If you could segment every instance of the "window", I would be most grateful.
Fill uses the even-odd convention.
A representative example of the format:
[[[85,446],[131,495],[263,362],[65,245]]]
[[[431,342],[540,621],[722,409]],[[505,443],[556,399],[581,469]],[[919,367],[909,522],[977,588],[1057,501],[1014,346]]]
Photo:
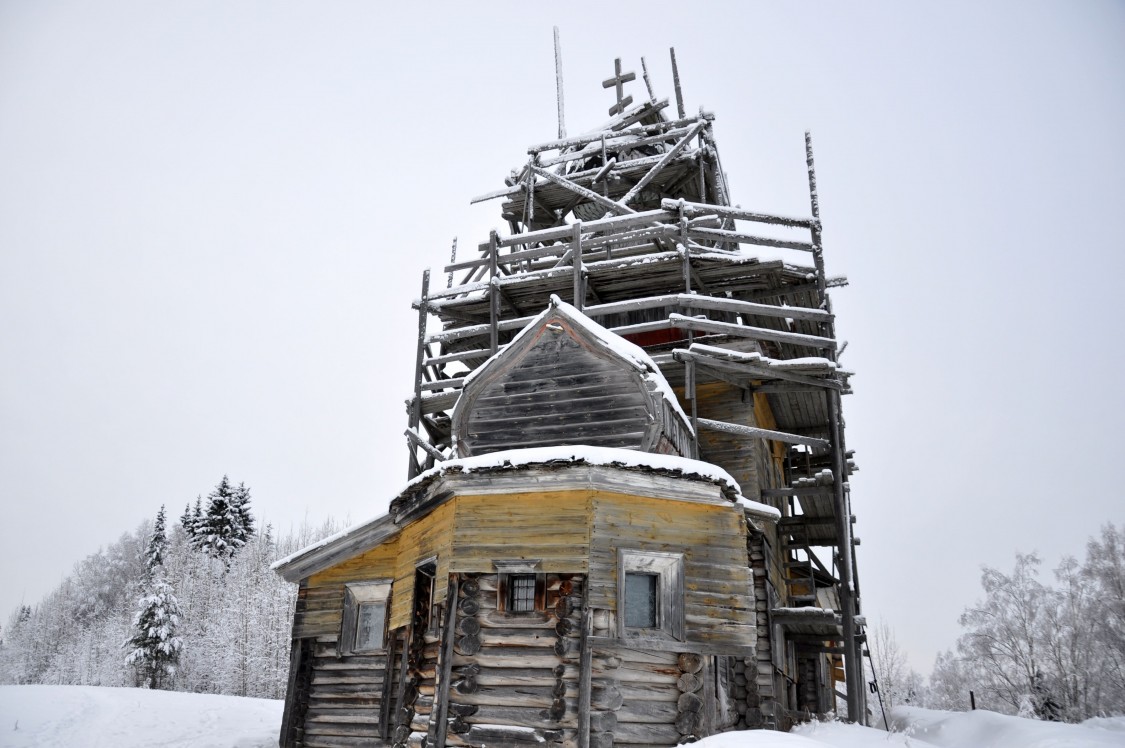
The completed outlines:
[[[497,571],[497,610],[510,613],[530,613],[546,611],[546,575],[539,572],[540,560],[512,559],[510,560],[494,560],[493,564]]]
[[[683,554],[621,550],[619,555],[617,603],[619,636],[624,637],[647,637],[683,639]]]
[[[373,650],[382,649],[386,609],[385,603],[377,602],[368,602],[359,604],[353,651]]]
[[[658,587],[659,577],[654,574],[631,572],[626,572],[625,579],[626,584],[625,595],[625,627],[630,628],[656,628],[658,624]]]
[[[512,612],[531,612],[535,610],[536,586],[536,576],[528,574],[510,575],[508,579],[508,601],[507,611]]]
[[[345,595],[340,634],[337,644],[337,656],[383,651],[385,644],[385,636],[388,602],[391,590],[391,580],[374,580],[370,581],[349,583],[345,585]]]

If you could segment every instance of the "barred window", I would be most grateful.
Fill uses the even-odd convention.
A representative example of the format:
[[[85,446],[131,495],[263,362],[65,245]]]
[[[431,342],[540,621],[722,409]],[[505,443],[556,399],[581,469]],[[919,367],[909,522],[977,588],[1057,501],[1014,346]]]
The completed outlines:
[[[508,582],[508,612],[530,612],[536,609],[536,575],[510,575]]]

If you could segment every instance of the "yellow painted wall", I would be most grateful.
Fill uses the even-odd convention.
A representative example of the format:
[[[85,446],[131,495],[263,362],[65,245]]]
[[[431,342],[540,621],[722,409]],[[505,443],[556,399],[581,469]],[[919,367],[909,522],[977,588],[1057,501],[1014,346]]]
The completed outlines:
[[[491,573],[496,570],[492,562],[496,559],[540,559],[542,572],[584,573],[587,569],[590,538],[590,499],[592,492],[588,490],[571,490],[497,495],[461,496],[455,499],[456,515],[450,571],[455,572],[474,572]]]

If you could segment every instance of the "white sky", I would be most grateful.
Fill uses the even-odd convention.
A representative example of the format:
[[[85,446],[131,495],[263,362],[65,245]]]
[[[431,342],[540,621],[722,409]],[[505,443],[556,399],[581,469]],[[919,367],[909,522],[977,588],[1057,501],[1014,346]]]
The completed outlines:
[[[861,467],[853,482],[865,613],[889,621],[919,670],[956,639],[958,613],[977,596],[980,563],[1009,567],[1015,550],[1039,549],[1052,565],[1110,520],[1125,522],[1117,459],[1123,417],[1122,206],[1125,200],[1125,3],[751,4],[416,3],[326,2],[7,2],[0,7],[0,619],[21,601],[36,602],[80,559],[167,504],[173,517],[226,474],[251,486],[256,513],[284,529],[302,520],[379,514],[405,477],[404,400],[411,387],[416,316],[408,306],[428,265],[440,283],[452,236],[471,247],[500,223],[496,202],[469,208],[470,197],[498,188],[531,143],[552,139],[556,130],[551,26],[561,26],[569,132],[601,124],[613,96],[599,87],[618,55],[637,73],[646,54],[659,96],[673,96],[666,50],[675,45],[688,107],[714,110],[720,149],[737,204],[771,213],[808,214],[802,131],[813,129],[829,270],[852,280],[833,296],[857,393],[845,401],[849,440]]]

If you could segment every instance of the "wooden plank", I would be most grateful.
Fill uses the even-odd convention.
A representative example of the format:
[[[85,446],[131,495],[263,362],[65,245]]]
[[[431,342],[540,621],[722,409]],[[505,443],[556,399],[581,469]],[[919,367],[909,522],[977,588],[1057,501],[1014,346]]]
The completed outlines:
[[[593,632],[592,612],[589,604],[588,593],[589,584],[585,584],[584,588],[581,625],[581,639],[579,647],[579,661],[578,744],[579,748],[589,748],[590,742],[591,721],[593,653],[589,640]]]
[[[821,349],[835,350],[837,343],[834,339],[819,336],[791,333],[761,328],[695,318],[677,314],[671,314],[668,319],[676,327],[698,331],[734,335],[740,337],[762,340],[766,340]]]
[[[690,216],[715,214],[725,218],[732,218],[740,220],[809,229],[820,221],[816,218],[811,219],[787,217],[753,212],[734,207],[707,203],[700,203],[671,199],[664,199],[661,207],[670,212],[677,212],[682,207],[686,215]]]
[[[443,639],[440,667],[441,673],[438,684],[439,691],[437,697],[438,712],[435,718],[435,732],[434,743],[437,748],[444,748],[446,742],[448,723],[447,717],[452,673],[453,650],[455,639],[454,631],[457,621],[457,609],[459,601],[459,579],[455,577],[449,582],[449,590],[444,607],[444,619],[441,631]]]
[[[727,423],[701,417],[698,421],[699,425],[705,428],[752,438],[762,438],[790,444],[798,444],[826,450],[830,445],[826,440],[801,436],[794,434],[731,423]]]

